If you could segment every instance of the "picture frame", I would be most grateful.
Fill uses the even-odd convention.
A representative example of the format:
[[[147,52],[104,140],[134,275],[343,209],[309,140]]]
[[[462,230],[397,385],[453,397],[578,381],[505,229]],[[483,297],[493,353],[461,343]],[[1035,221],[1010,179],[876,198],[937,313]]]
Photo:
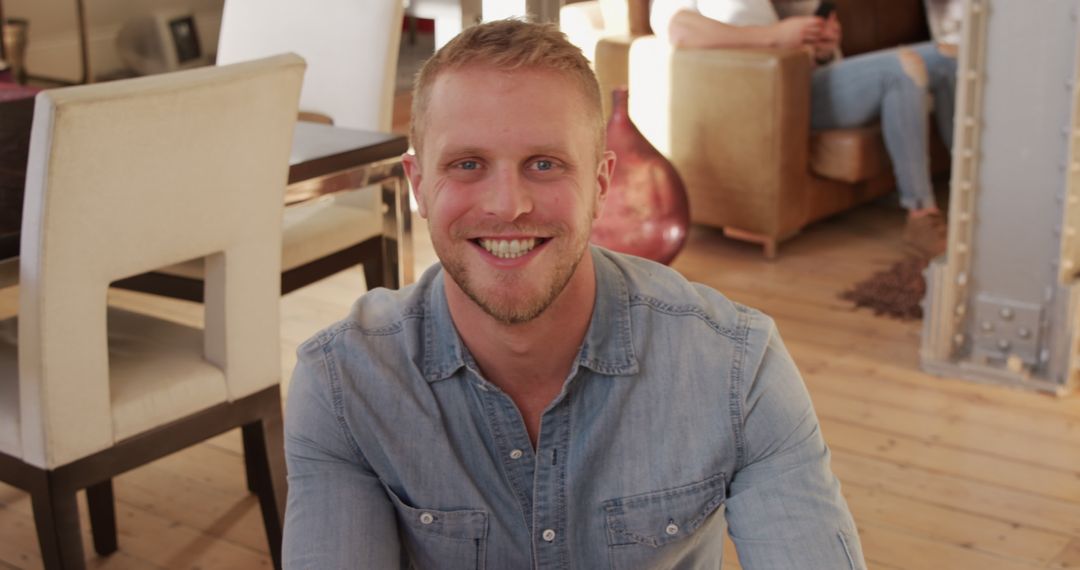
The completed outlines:
[[[178,64],[182,65],[187,62],[202,58],[202,52],[198,37],[197,29],[193,15],[185,15],[168,20],[168,28],[175,52]]]

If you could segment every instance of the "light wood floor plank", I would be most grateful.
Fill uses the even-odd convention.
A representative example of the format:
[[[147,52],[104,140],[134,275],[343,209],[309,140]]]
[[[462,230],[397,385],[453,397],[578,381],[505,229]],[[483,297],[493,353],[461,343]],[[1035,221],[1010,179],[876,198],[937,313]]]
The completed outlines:
[[[960,423],[949,417],[925,411],[867,401],[852,397],[844,393],[818,388],[812,398],[819,416],[849,421],[858,425],[868,426],[895,434],[903,434],[927,444],[956,449],[965,449],[992,457],[1060,470],[1070,476],[1080,473],[1080,454],[1073,443],[1064,438],[1050,438],[1013,430],[1006,426]]]
[[[1050,568],[1073,569],[1080,568],[1080,539],[1075,539],[1068,544],[1054,559],[1048,566]]]
[[[1080,505],[1080,487],[1074,474],[1027,464],[1022,464],[965,450],[924,443],[915,439],[873,429],[846,421],[838,421],[824,416],[820,421],[826,439],[832,447],[910,467],[920,468],[929,472],[960,477],[968,481],[979,482],[1010,490],[1026,492],[1039,497]]]
[[[1076,445],[1080,438],[1080,424],[1070,417],[1070,409],[1078,402],[1075,397],[1058,400],[1048,396],[1009,389],[983,386],[986,391],[1011,394],[1017,403],[1014,407],[1004,402],[954,392],[949,389],[962,381],[935,378],[900,366],[823,349],[805,349],[801,341],[795,341],[792,351],[807,384],[812,390],[819,387],[845,394],[852,398],[885,405],[919,410],[936,415],[955,425],[965,425],[972,429],[995,427],[1037,438],[1048,438],[1067,445]],[[1059,404],[1055,409],[1036,409],[1025,407],[1023,403],[1044,399]]]
[[[860,534],[868,564],[872,567],[888,565],[906,570],[940,570],[944,569],[983,570],[1030,570],[1042,567],[1031,563],[1005,559],[948,543],[936,541],[917,534],[911,534],[891,528],[868,524],[860,525]]]
[[[1007,559],[1022,561],[1026,560],[1040,565],[1051,563],[1055,553],[1061,552],[1073,540],[1067,535],[996,520],[892,493],[886,490],[863,486],[849,479],[842,489],[857,521],[882,527],[889,527],[910,534],[917,534],[934,541],[974,550]]]
[[[1052,499],[1025,491],[1017,491],[952,475],[920,469],[835,448],[832,460],[833,469],[842,482],[887,491],[901,496],[976,515],[983,518],[1036,529],[1054,533],[1063,533],[1080,539],[1080,505]],[[892,516],[903,516],[903,512],[895,512]]]

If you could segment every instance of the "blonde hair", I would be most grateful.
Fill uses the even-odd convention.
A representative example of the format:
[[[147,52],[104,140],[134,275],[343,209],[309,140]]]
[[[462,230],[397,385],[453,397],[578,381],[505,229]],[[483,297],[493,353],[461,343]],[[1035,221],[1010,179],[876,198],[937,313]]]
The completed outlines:
[[[570,43],[565,35],[553,24],[530,23],[514,19],[505,19],[486,23],[468,28],[441,48],[423,65],[414,82],[409,139],[419,152],[422,142],[426,110],[430,102],[431,90],[438,77],[445,72],[475,66],[505,71],[526,70],[554,71],[565,75],[578,85],[584,98],[590,121],[594,123],[597,159],[603,153],[605,146],[605,131],[598,82],[587,60],[579,48]]]

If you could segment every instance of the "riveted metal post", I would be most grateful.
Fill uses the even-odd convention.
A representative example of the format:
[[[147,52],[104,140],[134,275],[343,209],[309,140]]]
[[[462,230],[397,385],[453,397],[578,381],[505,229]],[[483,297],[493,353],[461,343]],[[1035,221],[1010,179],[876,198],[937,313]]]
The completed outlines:
[[[932,262],[927,270],[927,295],[921,355],[924,369],[937,374],[1062,393],[1080,384],[1080,191],[1080,4],[1074,0],[1048,0],[1034,4],[1024,0],[966,0],[962,47],[959,55],[947,255]]]

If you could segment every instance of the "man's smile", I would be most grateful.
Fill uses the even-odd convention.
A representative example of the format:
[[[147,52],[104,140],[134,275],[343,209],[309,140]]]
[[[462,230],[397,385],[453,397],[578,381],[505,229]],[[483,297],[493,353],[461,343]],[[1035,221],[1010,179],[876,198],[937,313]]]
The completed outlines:
[[[514,259],[530,253],[534,248],[547,242],[549,238],[534,238],[517,238],[513,239],[495,238],[476,238],[471,241],[485,250],[494,256],[503,259]]]

